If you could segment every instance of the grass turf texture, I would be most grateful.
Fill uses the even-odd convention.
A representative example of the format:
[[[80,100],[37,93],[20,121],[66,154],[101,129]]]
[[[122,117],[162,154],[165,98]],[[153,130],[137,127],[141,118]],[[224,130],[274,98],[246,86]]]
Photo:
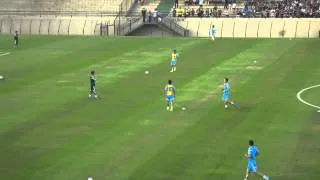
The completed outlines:
[[[91,176],[98,180],[107,179],[152,180],[240,179],[244,176],[246,165],[247,140],[251,138],[255,140],[261,151],[261,155],[258,159],[259,168],[275,179],[320,179],[320,142],[320,131],[319,114],[316,110],[297,101],[296,93],[303,88],[319,83],[320,71],[319,51],[320,45],[318,40],[219,40],[214,43],[204,39],[119,38],[109,39],[86,37],[22,37],[22,44],[20,49],[11,49],[12,37],[0,36],[0,52],[11,52],[10,55],[0,57],[0,75],[8,77],[0,82],[0,179],[21,180],[74,180],[85,179]],[[231,109],[224,111],[221,100],[220,87],[226,75],[231,79],[232,97],[241,106],[241,110]],[[172,79],[177,89],[177,105],[174,112],[166,112],[163,88],[168,79]],[[88,100],[88,72],[94,69],[97,73],[97,90],[102,99],[98,101]],[[168,65],[170,53],[175,47],[181,54],[176,73],[170,73]],[[301,96],[314,103],[319,103],[319,88],[314,88]],[[150,70],[149,76],[144,74],[144,70]],[[181,107],[188,108],[182,112]]]

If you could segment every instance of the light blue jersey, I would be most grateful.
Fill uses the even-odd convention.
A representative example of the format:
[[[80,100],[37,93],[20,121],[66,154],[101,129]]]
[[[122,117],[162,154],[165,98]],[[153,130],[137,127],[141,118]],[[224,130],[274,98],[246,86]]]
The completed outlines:
[[[255,173],[257,171],[257,167],[256,158],[259,154],[260,153],[257,147],[255,146],[250,146],[248,149],[248,160],[247,171],[250,173]]]
[[[230,88],[229,83],[225,82],[227,83],[224,83],[223,88],[223,101],[228,101],[230,97]]]
[[[215,37],[216,35],[216,29],[213,27],[210,28],[210,32],[209,32],[211,37]]]

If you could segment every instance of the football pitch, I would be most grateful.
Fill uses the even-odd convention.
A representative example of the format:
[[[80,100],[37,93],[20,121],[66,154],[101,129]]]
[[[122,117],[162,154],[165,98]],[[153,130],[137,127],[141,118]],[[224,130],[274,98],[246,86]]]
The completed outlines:
[[[242,40],[220,39],[213,43],[207,39],[149,38],[125,37],[121,38],[36,36],[22,37],[20,49],[13,48],[12,36],[0,36],[0,75],[6,77],[0,81],[0,179],[7,180],[86,180],[89,176],[96,180],[232,180],[244,178],[247,160],[244,156],[247,151],[249,139],[254,139],[261,153],[257,160],[259,169],[269,175],[270,179],[287,180],[320,180],[320,115],[317,108],[320,104],[320,87],[315,87],[302,92],[301,99],[309,104],[301,103],[297,97],[297,93],[306,88],[320,84],[320,40],[256,39]],[[240,109],[231,108],[225,111],[221,98],[221,90],[224,76],[230,79],[232,99],[239,104]],[[169,79],[172,79],[177,91],[175,108],[173,112],[166,111],[163,88]],[[88,75],[91,70],[95,70],[97,74],[97,93],[101,96],[100,100],[88,99],[89,81]],[[173,48],[180,53],[176,72],[170,73],[169,60]],[[150,72],[147,76],[144,71]]]

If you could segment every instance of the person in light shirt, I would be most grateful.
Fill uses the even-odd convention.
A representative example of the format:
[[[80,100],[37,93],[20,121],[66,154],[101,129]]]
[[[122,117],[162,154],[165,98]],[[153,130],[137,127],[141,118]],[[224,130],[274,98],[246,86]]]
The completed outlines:
[[[176,90],[172,83],[172,80],[168,80],[168,84],[166,85],[164,89],[166,98],[167,106],[167,110],[169,111],[173,111],[174,102],[175,98]]]
[[[216,36],[216,30],[214,25],[213,24],[210,28],[209,33],[211,40],[214,41]]]
[[[269,180],[269,177],[262,173],[257,170],[257,167],[256,158],[260,153],[260,152],[256,146],[255,147],[254,142],[253,140],[249,140],[249,144],[248,153],[244,156],[248,159],[247,170],[246,175],[244,180],[248,180],[249,176],[252,175],[256,174],[260,176],[265,180]]]

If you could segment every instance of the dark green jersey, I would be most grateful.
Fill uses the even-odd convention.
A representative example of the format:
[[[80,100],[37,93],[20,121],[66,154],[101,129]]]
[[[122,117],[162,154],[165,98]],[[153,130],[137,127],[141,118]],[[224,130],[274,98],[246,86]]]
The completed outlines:
[[[91,75],[90,78],[90,84],[91,86],[95,86],[96,84],[96,79],[95,75]]]
[[[18,33],[15,33],[14,38],[15,41],[18,41],[19,37]]]

